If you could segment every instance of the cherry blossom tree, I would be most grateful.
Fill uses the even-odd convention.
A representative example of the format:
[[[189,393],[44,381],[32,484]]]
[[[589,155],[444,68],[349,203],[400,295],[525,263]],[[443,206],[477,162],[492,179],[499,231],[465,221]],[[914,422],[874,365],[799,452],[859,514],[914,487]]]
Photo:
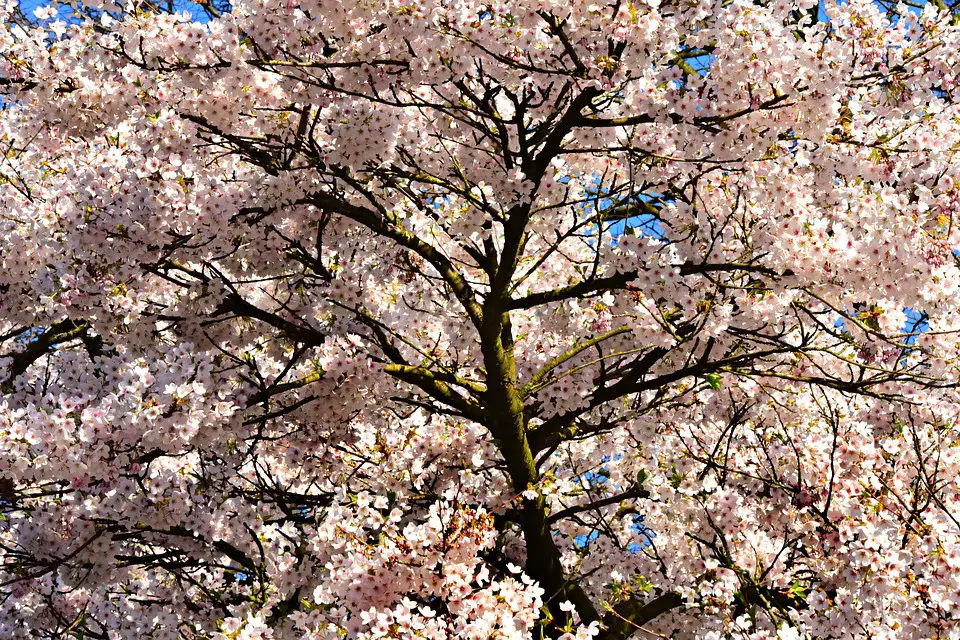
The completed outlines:
[[[178,5],[94,0],[26,9],[8,0],[0,11],[0,637],[94,640],[272,640],[362,638],[700,638],[959,638],[960,631],[960,266],[952,248],[960,246],[960,28],[943,2],[920,7],[867,1],[511,0],[244,0]]]

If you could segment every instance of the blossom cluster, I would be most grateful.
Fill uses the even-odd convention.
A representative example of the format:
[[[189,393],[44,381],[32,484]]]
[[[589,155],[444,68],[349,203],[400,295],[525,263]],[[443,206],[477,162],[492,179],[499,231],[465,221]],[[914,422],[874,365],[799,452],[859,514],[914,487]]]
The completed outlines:
[[[865,0],[780,2],[639,0],[606,4],[526,0],[238,1],[226,12],[205,1],[188,13],[134,0],[49,5],[29,15],[11,0],[0,12],[0,636],[178,640],[268,640],[366,638],[622,640],[640,631],[688,639],[947,638],[960,634],[960,269],[955,251],[960,244],[960,28],[946,6],[917,7]]]

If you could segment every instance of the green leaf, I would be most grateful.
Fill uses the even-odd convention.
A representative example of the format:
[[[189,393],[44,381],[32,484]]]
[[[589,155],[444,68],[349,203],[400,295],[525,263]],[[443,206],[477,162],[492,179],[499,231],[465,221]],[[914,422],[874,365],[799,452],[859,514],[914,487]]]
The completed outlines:
[[[807,594],[807,589],[800,583],[795,581],[791,585],[788,591],[788,595],[793,599],[801,601],[805,601]]]

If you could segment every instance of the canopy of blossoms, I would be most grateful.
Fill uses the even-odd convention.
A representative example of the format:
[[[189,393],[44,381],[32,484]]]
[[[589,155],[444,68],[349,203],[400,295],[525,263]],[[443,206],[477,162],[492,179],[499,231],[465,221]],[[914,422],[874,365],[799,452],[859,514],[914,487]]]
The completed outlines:
[[[172,3],[91,1],[26,9],[9,0],[0,10],[0,638],[93,640],[578,639],[959,638],[960,627],[960,269],[953,248],[960,246],[960,27],[944,2],[919,7],[872,1],[508,0],[245,0],[197,3],[188,13]]]

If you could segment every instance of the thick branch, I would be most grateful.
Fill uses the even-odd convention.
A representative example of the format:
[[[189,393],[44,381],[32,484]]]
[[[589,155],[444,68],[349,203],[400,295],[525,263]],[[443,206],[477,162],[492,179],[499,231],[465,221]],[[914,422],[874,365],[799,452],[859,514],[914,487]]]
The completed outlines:
[[[603,507],[621,503],[627,500],[649,497],[649,492],[641,487],[637,486],[630,489],[622,493],[611,496],[587,503],[571,506],[551,514],[548,520],[551,524],[578,514],[599,509]]]
[[[392,240],[416,253],[434,267],[449,286],[463,306],[474,325],[479,327],[483,320],[483,313],[473,290],[449,260],[434,247],[407,230],[386,220],[376,213],[365,208],[348,203],[332,196],[319,194],[312,197],[314,204],[322,209],[337,213],[357,222],[377,233]]]
[[[295,323],[260,308],[246,301],[237,294],[229,294],[215,311],[213,315],[222,315],[229,312],[239,316],[257,319],[281,331],[290,339],[308,346],[319,346],[323,344],[325,336],[318,330]]]
[[[533,293],[510,301],[510,309],[524,309],[565,300],[588,297],[610,290],[621,290],[638,277],[640,271],[630,271],[582,281],[563,287],[548,291]],[[748,263],[685,263],[679,266],[680,275],[702,274],[716,272],[733,272],[756,273],[776,278],[792,274],[788,271],[782,274],[771,268]]]
[[[624,640],[632,635],[644,625],[670,610],[678,608],[684,604],[681,596],[671,593],[667,593],[645,603],[632,599],[623,602],[609,609],[607,615],[604,616],[602,624],[604,628],[595,640]]]
[[[472,389],[479,390],[477,386],[461,379],[422,367],[396,364],[387,364],[384,368],[387,373],[398,379],[414,385],[424,390],[433,398],[454,408],[469,419],[482,423],[485,417],[478,406],[468,400],[451,388],[449,383],[465,386]]]
[[[35,362],[48,352],[51,347],[80,338],[86,334],[90,326],[86,321],[77,321],[68,319],[57,323],[28,344],[24,350],[12,355],[12,361],[8,381],[12,380],[22,374]]]
[[[521,396],[526,397],[537,390],[550,372],[584,351],[604,341],[621,334],[631,331],[629,326],[622,326],[587,340],[580,342],[553,359],[536,372],[521,390]]]

